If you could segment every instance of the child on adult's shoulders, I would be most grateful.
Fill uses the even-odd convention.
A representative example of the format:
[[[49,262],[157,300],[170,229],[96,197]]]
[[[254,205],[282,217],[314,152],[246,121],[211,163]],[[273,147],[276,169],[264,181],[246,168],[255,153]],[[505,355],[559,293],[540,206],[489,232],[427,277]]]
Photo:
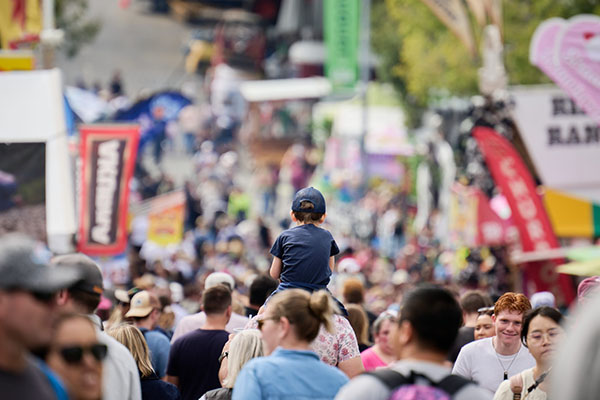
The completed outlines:
[[[281,233],[274,242],[270,252],[274,256],[270,270],[271,277],[280,280],[280,284],[271,296],[280,291],[292,288],[300,288],[311,292],[316,290],[327,289],[335,263],[335,257],[339,252],[339,248],[330,232],[320,227],[326,217],[326,206],[324,197],[318,190],[312,187],[308,187],[297,192],[292,203],[290,215],[296,226]],[[334,299],[342,312],[347,315],[345,308],[338,300]]]

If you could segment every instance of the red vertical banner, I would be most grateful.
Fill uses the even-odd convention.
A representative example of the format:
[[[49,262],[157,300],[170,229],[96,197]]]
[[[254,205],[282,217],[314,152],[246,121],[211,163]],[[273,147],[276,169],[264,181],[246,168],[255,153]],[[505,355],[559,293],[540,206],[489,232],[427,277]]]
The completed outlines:
[[[511,144],[507,140],[490,128],[482,127],[476,127],[473,131],[473,135],[477,141],[495,182],[499,187],[506,198],[512,211],[514,221],[518,229],[524,251],[535,251],[558,248],[559,244],[551,226],[550,220],[536,191],[534,180],[519,155]],[[527,279],[534,286],[528,289],[535,291],[550,291],[554,293],[558,300],[568,304],[575,298],[574,290],[569,277],[555,272],[558,265],[555,261],[527,263],[525,272]]]
[[[129,203],[129,183],[133,173],[140,134],[138,125],[88,125],[80,127],[81,157],[79,228],[78,248],[80,252],[91,255],[112,255],[121,253],[125,250],[127,242],[127,235],[126,226]]]

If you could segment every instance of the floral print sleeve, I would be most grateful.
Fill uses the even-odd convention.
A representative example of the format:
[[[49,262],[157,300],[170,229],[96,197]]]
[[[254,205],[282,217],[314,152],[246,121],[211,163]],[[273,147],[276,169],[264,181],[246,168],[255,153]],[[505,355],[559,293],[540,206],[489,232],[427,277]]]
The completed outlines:
[[[355,334],[348,321],[343,316],[337,315],[333,315],[334,322],[335,334],[328,333],[322,325],[318,336],[312,343],[312,348],[319,356],[323,362],[333,366],[337,366],[339,362],[345,361],[356,357],[360,357],[358,346]]]

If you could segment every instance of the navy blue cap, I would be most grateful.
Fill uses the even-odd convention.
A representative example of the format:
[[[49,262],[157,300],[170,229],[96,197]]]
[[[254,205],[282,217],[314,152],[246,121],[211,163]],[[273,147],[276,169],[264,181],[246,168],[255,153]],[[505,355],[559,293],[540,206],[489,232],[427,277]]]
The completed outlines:
[[[292,203],[292,211],[301,212],[322,213],[322,214],[326,213],[326,207],[325,200],[321,192],[313,187],[310,187],[301,189],[297,192]],[[313,204],[314,208],[310,209],[303,209],[300,207],[302,202],[305,201],[309,202]]]

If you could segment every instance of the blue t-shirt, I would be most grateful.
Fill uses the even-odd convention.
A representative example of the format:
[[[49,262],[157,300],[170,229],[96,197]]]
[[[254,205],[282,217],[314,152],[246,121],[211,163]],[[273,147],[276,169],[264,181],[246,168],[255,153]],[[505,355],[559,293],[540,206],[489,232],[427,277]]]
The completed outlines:
[[[165,376],[166,372],[170,349],[170,342],[166,335],[158,331],[154,330],[140,329],[145,337],[150,353],[152,365],[157,375],[161,378]]]
[[[281,233],[275,241],[270,251],[272,255],[281,259],[283,264],[280,279],[282,283],[306,283],[326,287],[329,282],[331,271],[329,264],[330,257],[339,253],[339,249],[330,232],[309,223],[291,228]]]

